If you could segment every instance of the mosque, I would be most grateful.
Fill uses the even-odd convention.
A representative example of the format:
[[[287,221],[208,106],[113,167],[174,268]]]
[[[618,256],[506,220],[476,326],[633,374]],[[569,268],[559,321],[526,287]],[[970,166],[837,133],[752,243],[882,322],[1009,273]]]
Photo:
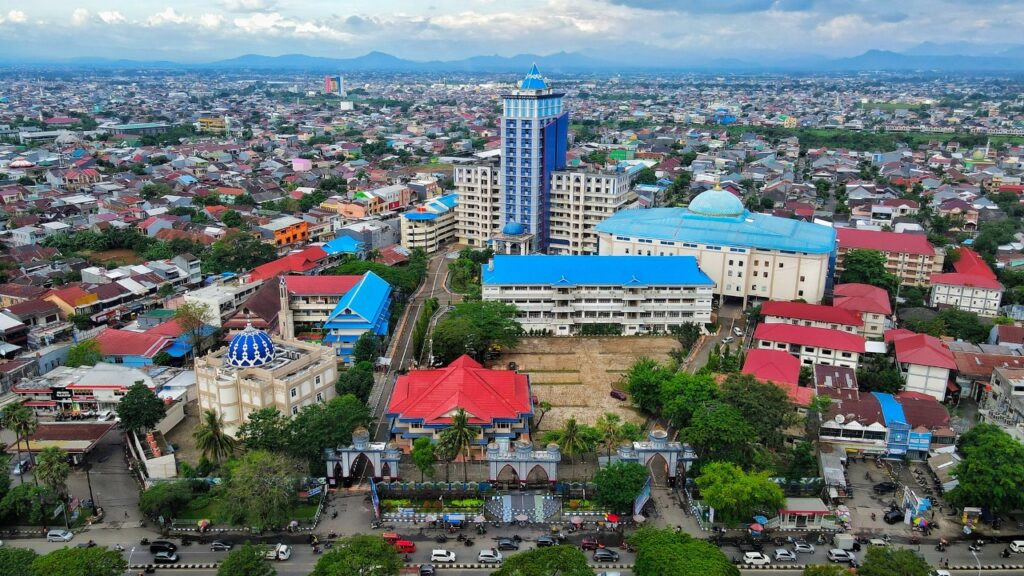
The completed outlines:
[[[750,212],[736,196],[716,185],[713,189],[701,193],[685,208],[658,208],[622,210],[596,226],[600,255],[692,256],[697,259],[700,269],[715,282],[714,292],[722,303],[728,299],[741,300],[744,306],[751,300],[801,300],[811,303],[819,303],[829,287],[835,263],[836,233],[833,227],[770,215]]]

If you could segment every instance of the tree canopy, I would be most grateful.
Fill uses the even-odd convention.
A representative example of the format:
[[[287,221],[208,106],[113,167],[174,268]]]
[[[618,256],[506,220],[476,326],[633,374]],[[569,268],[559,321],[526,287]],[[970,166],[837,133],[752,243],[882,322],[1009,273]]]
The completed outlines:
[[[722,385],[719,394],[721,400],[736,408],[755,433],[755,441],[773,449],[781,448],[784,440],[784,430],[796,421],[795,408],[784,389],[774,384],[760,381],[748,374],[731,374]]]
[[[6,545],[8,546],[0,547],[0,576],[33,576],[31,567],[34,561],[38,556],[32,549]]]
[[[984,423],[974,427],[960,438],[958,448],[963,457],[952,473],[959,481],[958,485],[946,494],[948,501],[957,506],[983,506],[997,513],[1024,508],[1024,493],[1020,488],[1024,483],[1024,446],[996,425]]]
[[[651,359],[645,356],[638,359],[629,369],[626,374],[627,388],[633,403],[644,412],[651,414],[659,414],[662,409],[662,390],[666,382],[672,378],[672,371]]]
[[[121,426],[125,431],[140,433],[151,429],[164,418],[166,410],[164,402],[151,390],[146,385],[143,381],[136,381],[126,392],[117,406],[116,411],[121,420]]]
[[[479,361],[483,360],[485,354],[494,347],[512,348],[518,343],[523,329],[516,319],[516,310],[514,306],[497,301],[473,301],[458,303],[447,316],[436,324],[433,335],[433,352],[435,357],[446,364],[467,353]]]
[[[223,238],[214,242],[209,251],[203,259],[203,271],[207,273],[218,274],[225,272],[240,272],[247,271],[275,259],[277,255],[274,247],[261,241],[248,233],[242,232],[234,232],[228,234]]]
[[[884,288],[891,293],[895,290],[898,280],[896,276],[886,271],[885,267],[886,261],[885,254],[876,250],[854,249],[848,251],[843,257],[843,271],[841,275],[842,283],[863,283]]]
[[[296,458],[300,458],[309,464],[311,470],[318,474],[322,468],[324,448],[348,445],[351,441],[352,433],[358,426],[369,426],[371,418],[370,411],[366,404],[354,396],[346,395],[332,399],[326,403],[317,403],[304,407],[290,419],[288,427],[288,453]]]
[[[36,576],[52,576],[58,574],[62,576],[120,576],[128,567],[127,561],[117,551],[102,547],[73,548],[65,547],[36,558],[32,561],[31,575]]]
[[[276,571],[272,565],[265,560],[265,550],[263,546],[247,543],[231,551],[220,564],[217,571],[217,576],[276,576]]]
[[[284,450],[288,444],[288,417],[284,416],[274,407],[267,407],[250,413],[247,420],[239,427],[237,438],[250,450],[261,450],[275,452]]]
[[[68,350],[68,354],[65,366],[70,367],[93,366],[102,360],[99,344],[96,340],[90,338],[72,345]]]
[[[552,547],[536,548],[511,555],[505,559],[501,566],[492,576],[550,576],[555,573],[561,576],[594,576],[594,570],[587,565],[587,558],[583,552],[574,546],[566,545],[561,545]]]
[[[394,547],[378,535],[358,535],[338,540],[332,549],[321,556],[309,576],[363,576],[370,574],[377,576],[397,576],[402,566],[402,561]]]
[[[593,482],[597,491],[596,500],[613,512],[624,514],[631,513],[634,501],[641,492],[648,477],[648,471],[643,465],[633,462],[616,462],[602,468],[594,475]]]
[[[335,388],[338,395],[343,395],[350,394],[355,396],[365,403],[370,396],[374,383],[374,377],[373,364],[368,361],[361,361],[345,370],[340,370]]]
[[[702,471],[696,482],[706,503],[715,509],[715,518],[730,523],[745,522],[755,515],[774,516],[785,503],[785,499],[782,489],[770,480],[767,472],[756,472],[746,473],[737,465],[725,462],[711,462],[702,467]]]
[[[299,480],[295,461],[283,455],[260,451],[250,451],[237,460],[229,462],[229,474],[223,488],[223,497],[228,516],[237,524],[264,529],[284,526],[292,519],[288,516],[297,500]]]
[[[740,572],[729,560],[719,548],[705,541],[698,540],[683,532],[677,532],[673,530],[644,527],[633,533],[627,540],[638,550],[632,572],[637,576],[661,576],[669,574],[676,576],[739,576]]]
[[[856,573],[861,576],[928,576],[932,573],[930,565],[920,554],[913,550],[905,548],[886,546],[881,547],[875,546],[869,546],[862,563]]]

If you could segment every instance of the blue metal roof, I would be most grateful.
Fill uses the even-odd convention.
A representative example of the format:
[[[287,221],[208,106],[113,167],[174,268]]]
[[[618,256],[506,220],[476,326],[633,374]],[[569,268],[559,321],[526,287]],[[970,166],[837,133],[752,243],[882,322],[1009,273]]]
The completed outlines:
[[[383,279],[371,271],[367,271],[358,283],[343,296],[324,324],[327,329],[333,328],[350,327],[359,324],[361,319],[368,327],[375,327],[382,315],[386,315],[386,310],[390,302],[391,286]]]
[[[536,64],[533,64],[531,68],[520,84],[520,89],[525,90],[547,90],[547,85]]]
[[[433,220],[441,214],[447,213],[456,207],[458,194],[448,194],[448,195],[432,198],[415,210],[403,213],[402,217],[408,220],[417,221]]]
[[[435,220],[439,215],[439,214],[432,212],[407,212],[402,214],[402,217],[408,220],[415,221]]]
[[[684,208],[650,208],[619,211],[595,227],[597,231],[625,237],[699,243],[707,245],[719,245],[824,254],[834,252],[836,244],[836,231],[828,226],[746,211],[736,217],[706,216],[693,213]]]
[[[713,281],[700,270],[694,257],[686,256],[555,256],[539,255],[517,256],[498,255],[493,258],[494,264],[492,271],[487,264],[483,265],[482,280],[483,285],[533,284],[568,286],[587,285],[635,286],[666,285],[700,285],[713,286]]]
[[[362,249],[363,243],[353,238],[346,236],[342,236],[334,239],[323,245],[322,248],[327,254],[332,255],[339,253],[357,253]]]
[[[888,426],[892,423],[907,423],[902,406],[893,395],[885,393],[872,392],[879,403],[886,426]]]

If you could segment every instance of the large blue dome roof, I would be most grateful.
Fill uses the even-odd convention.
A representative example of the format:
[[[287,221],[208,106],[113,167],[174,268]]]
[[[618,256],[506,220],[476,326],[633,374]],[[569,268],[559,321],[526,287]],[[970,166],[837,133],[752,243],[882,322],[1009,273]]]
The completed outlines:
[[[696,196],[690,203],[688,207],[689,212],[701,215],[715,217],[736,217],[741,215],[746,211],[742,201],[731,193],[722,189],[716,185],[715,189],[708,190]]]
[[[526,228],[523,224],[515,222],[509,222],[502,228],[502,234],[510,236],[517,236],[526,233]]]
[[[226,360],[229,365],[242,368],[262,366],[273,359],[275,349],[272,340],[265,332],[255,329],[249,324],[245,329],[234,336],[229,343]]]

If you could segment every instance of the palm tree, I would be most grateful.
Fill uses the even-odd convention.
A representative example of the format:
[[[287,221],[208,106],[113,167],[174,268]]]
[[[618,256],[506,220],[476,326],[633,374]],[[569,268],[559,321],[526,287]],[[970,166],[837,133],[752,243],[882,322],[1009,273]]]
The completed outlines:
[[[587,441],[581,436],[581,431],[575,418],[569,418],[560,432],[561,440],[560,444],[563,452],[570,457],[570,463],[575,464],[574,456],[587,450]]]
[[[468,482],[468,461],[470,457],[470,449],[479,432],[477,428],[468,424],[468,415],[463,408],[458,408],[454,415],[452,416],[450,425],[441,434],[441,441],[448,446],[452,454],[463,454],[464,458],[463,464],[464,474],[464,482]]]
[[[16,437],[16,447],[19,463],[21,460],[21,454],[20,449],[22,437],[24,439],[27,452],[28,450],[30,462],[33,462],[33,457],[30,449],[29,440],[29,436],[35,432],[37,428],[37,422],[34,414],[31,409],[26,406],[22,403],[12,403],[4,407],[0,413],[0,426],[9,429],[15,433]],[[19,475],[22,484],[23,482],[23,472]]]
[[[44,449],[40,452],[37,466],[34,474],[45,486],[58,495],[63,503],[67,491],[66,482],[70,472],[70,466],[68,462],[68,454],[62,449],[52,446]]]
[[[232,455],[236,447],[236,440],[225,432],[222,415],[211,409],[207,409],[203,413],[200,423],[193,434],[197,447],[201,450],[204,456],[211,457],[219,464],[224,459]]]
[[[612,449],[617,446],[622,439],[621,422],[620,416],[612,413],[606,413],[597,419],[596,427],[600,434],[603,442],[606,448],[608,458],[610,459]]]

